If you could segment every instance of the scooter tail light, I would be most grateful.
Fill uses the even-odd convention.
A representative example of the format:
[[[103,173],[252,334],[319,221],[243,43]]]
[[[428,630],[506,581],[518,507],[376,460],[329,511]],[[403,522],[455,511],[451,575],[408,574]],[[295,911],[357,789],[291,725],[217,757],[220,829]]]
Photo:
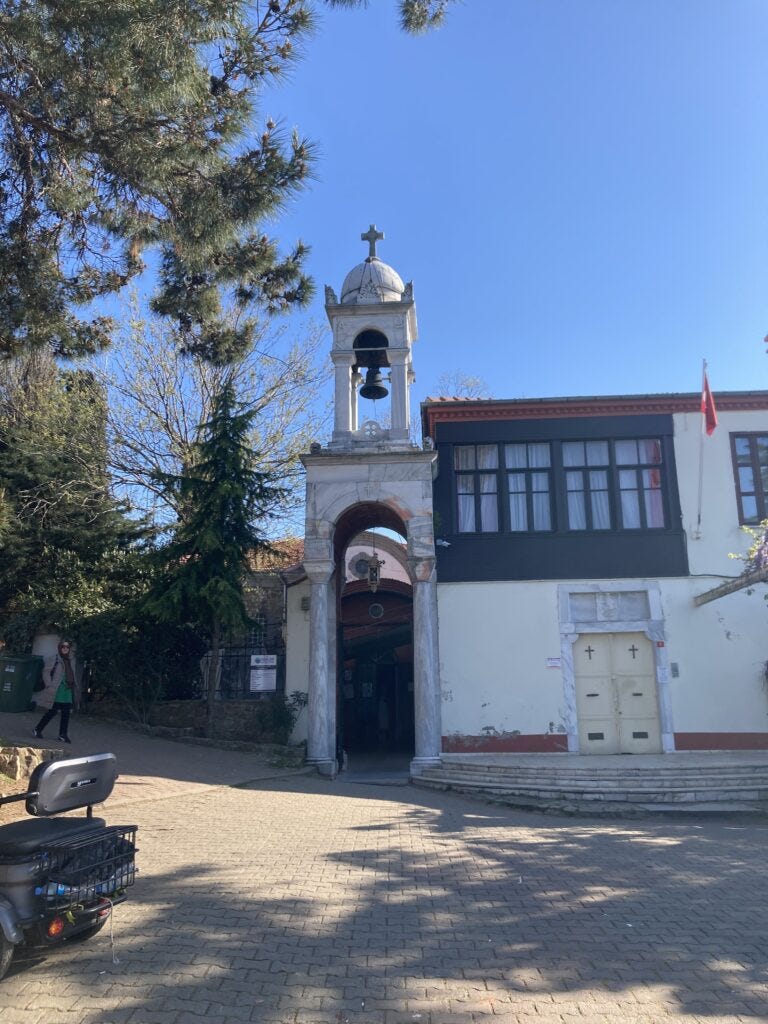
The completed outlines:
[[[50,938],[55,938],[63,932],[66,923],[62,917],[56,917],[50,921],[47,927],[47,933]]]

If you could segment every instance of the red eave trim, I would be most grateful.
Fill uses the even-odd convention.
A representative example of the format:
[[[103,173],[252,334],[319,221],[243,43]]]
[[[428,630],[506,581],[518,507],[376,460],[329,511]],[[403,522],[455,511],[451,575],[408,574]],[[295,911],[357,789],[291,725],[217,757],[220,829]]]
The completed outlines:
[[[619,415],[687,413],[701,411],[701,393],[682,394],[590,397],[571,397],[525,400],[428,400],[422,403],[422,419],[426,435],[435,438],[435,428],[441,422],[535,419]],[[768,391],[713,393],[717,411],[768,411]]]

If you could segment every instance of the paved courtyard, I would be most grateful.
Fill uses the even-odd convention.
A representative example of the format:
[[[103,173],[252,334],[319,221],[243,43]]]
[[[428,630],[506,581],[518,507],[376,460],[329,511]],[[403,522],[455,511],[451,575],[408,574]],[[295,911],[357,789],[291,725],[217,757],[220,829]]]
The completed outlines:
[[[242,755],[150,739],[81,722],[74,754],[109,743],[117,749],[124,777],[105,814],[110,822],[140,825],[140,874],[130,902],[116,909],[112,947],[108,930],[88,942],[63,948],[46,959],[20,957],[0,988],[0,1022],[13,1024],[231,1024],[242,1021],[287,1024],[469,1024],[474,1021],[537,1024],[587,1024],[601,1022],[717,1022],[768,1020],[768,822],[605,822],[520,813],[450,794],[425,793],[408,786],[379,787],[265,770]],[[7,718],[23,725],[24,716],[1,716],[0,733],[8,737]],[[214,785],[201,779],[208,764]]]

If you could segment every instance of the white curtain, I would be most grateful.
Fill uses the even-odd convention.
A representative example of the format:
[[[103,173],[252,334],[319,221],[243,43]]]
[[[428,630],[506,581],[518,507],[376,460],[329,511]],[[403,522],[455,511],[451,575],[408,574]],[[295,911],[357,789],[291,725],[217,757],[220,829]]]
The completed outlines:
[[[610,514],[610,507],[608,487],[608,474],[603,471],[590,471],[590,480],[592,524],[593,529],[610,529],[611,525]]]
[[[497,482],[496,474],[484,474],[480,476],[481,528],[482,532],[498,532],[498,515]]]
[[[586,512],[583,487],[583,478],[581,472],[570,472],[566,474],[567,488],[567,499],[569,528],[573,530],[581,530],[586,529]]]
[[[475,532],[475,513],[474,478],[470,475],[459,475],[457,479],[458,501],[458,524],[459,532]]]
[[[533,525],[534,530],[546,531],[551,529],[551,511],[549,489],[549,475],[545,473],[533,473],[531,478],[532,487]],[[549,446],[539,446],[547,448]]]
[[[660,471],[656,469],[643,471],[644,495],[647,528],[664,528],[664,517],[661,487]]]
[[[619,474],[619,483],[621,500],[622,524],[625,529],[639,528],[641,524],[640,520],[639,497],[635,470],[622,470]]]
[[[512,531],[523,532],[528,530],[525,475],[521,473],[509,473],[508,478],[509,504],[510,514],[510,526]]]
[[[476,447],[477,455],[477,469],[493,469],[498,467],[498,450],[497,445],[479,445]]]

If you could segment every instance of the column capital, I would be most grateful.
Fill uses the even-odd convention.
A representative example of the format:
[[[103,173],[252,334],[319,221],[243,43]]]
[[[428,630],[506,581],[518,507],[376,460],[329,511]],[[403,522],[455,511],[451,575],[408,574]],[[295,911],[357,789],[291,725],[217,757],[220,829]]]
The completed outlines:
[[[334,563],[329,561],[311,560],[308,559],[303,562],[303,568],[312,584],[327,584],[330,580],[335,568]]]
[[[435,582],[435,564],[436,560],[434,556],[408,556],[407,560],[409,567],[411,577],[414,584]]]
[[[352,366],[356,361],[357,354],[355,351],[331,349],[330,355],[334,366]]]

